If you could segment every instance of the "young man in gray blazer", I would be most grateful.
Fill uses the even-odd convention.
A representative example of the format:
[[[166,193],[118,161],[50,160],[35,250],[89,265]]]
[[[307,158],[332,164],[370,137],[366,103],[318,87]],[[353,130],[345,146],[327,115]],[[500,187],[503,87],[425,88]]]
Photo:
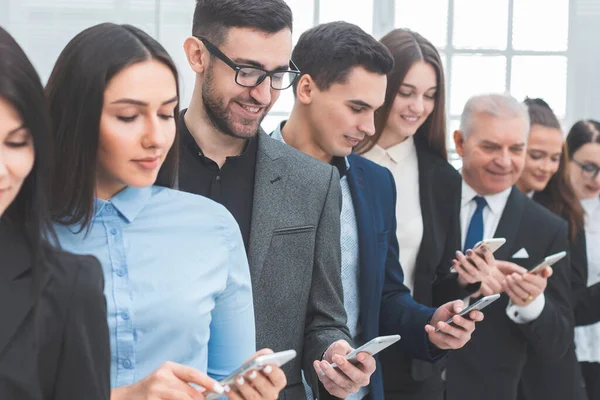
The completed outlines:
[[[188,110],[183,112],[179,127],[181,136],[180,189],[208,197],[226,206],[239,223],[248,254],[253,287],[256,322],[257,348],[269,347],[276,351],[295,349],[299,355],[284,367],[289,384],[279,396],[286,399],[304,399],[301,369],[310,382],[317,382],[316,374],[333,373],[329,363],[340,363],[327,390],[331,395],[344,398],[367,384],[375,368],[375,358],[362,352],[357,366],[342,361],[341,357],[352,350],[343,302],[340,272],[340,222],[341,196],[338,173],[334,168],[271,138],[260,130],[260,123],[284,89],[288,89],[300,73],[290,59],[292,48],[292,13],[284,0],[198,0],[194,16],[193,35],[185,41],[184,47],[190,67],[196,74],[195,88]]]

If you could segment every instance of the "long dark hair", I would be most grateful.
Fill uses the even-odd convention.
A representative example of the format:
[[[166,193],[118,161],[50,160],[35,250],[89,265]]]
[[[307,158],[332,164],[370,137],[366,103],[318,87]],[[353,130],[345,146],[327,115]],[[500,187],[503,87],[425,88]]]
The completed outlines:
[[[354,148],[356,152],[363,154],[373,148],[380,138],[389,117],[390,112],[401,85],[410,68],[419,61],[423,61],[431,65],[436,72],[437,86],[435,97],[435,107],[431,114],[418,129],[415,135],[415,140],[421,141],[434,153],[447,160],[446,139],[445,81],[443,68],[439,54],[435,46],[421,35],[407,29],[395,29],[384,36],[380,41],[391,53],[394,59],[394,68],[388,75],[387,87],[384,105],[375,112],[375,123],[376,133],[372,136],[368,136]]]
[[[579,150],[583,145],[589,143],[600,143],[600,122],[593,120],[581,120],[573,125],[567,136],[566,141],[568,148],[568,155],[570,160],[573,156],[573,154]]]
[[[177,84],[177,95],[179,96],[178,76],[175,64],[167,52],[157,41],[141,30],[132,26],[103,23],[84,30],[70,41],[60,55],[48,81],[46,92],[49,101],[58,162],[55,173],[55,186],[60,189],[53,193],[51,205],[54,220],[64,225],[81,224],[81,230],[89,227],[93,217],[99,131],[105,89],[112,78],[126,67],[149,60],[157,60],[171,69]],[[176,184],[179,153],[179,137],[177,132],[174,142],[158,174],[156,185],[172,187]],[[176,124],[179,120],[179,111],[177,106],[174,117]]]
[[[38,272],[48,255],[49,242],[54,241],[55,237],[49,210],[49,203],[48,192],[50,188],[50,182],[52,162],[52,148],[50,128],[50,119],[42,85],[38,75],[22,49],[6,30],[0,27],[0,96],[11,104],[19,114],[32,138],[34,145],[34,166],[24,182],[14,201],[10,204],[0,220],[24,236],[31,250],[34,261],[34,273]]]
[[[569,236],[572,242],[575,240],[578,230],[583,229],[584,219],[584,211],[569,181],[567,173],[568,152],[566,143],[564,143],[558,169],[556,173],[551,177],[547,185],[540,193],[539,197],[546,208],[567,220],[569,224]],[[556,129],[560,131],[561,127],[558,119],[548,104],[543,100],[538,98],[534,99],[526,98],[524,103],[528,108],[531,126],[537,125],[549,128]]]

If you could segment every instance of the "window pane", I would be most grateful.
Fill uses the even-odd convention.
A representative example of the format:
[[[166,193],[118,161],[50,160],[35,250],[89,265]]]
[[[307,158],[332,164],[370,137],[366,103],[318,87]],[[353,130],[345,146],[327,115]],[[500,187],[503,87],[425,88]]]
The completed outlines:
[[[293,34],[293,43],[296,44],[300,35],[305,31],[309,29],[313,26],[314,18],[314,0],[285,0],[292,10],[294,27]]]
[[[445,47],[447,43],[447,24],[448,0],[421,0],[417,1],[411,0],[396,0],[395,11],[395,27],[408,28],[419,33],[438,47]]]
[[[567,58],[562,56],[515,56],[512,60],[511,94],[519,100],[523,100],[527,96],[533,98],[539,97],[544,99],[553,109],[559,119],[565,117],[566,107],[567,69]]]
[[[453,44],[455,48],[468,49],[492,49],[505,50],[507,46],[508,12],[508,0],[455,0],[454,5],[454,17]]]
[[[355,24],[359,26],[368,33],[372,33],[373,15],[373,0],[320,0],[320,23],[343,20]]]
[[[513,28],[513,47],[518,50],[557,51],[563,51],[567,50],[568,36],[569,6],[569,0],[515,0],[514,5]]]
[[[450,111],[452,116],[456,116],[460,115],[467,100],[472,96],[480,94],[493,92],[498,93],[502,93],[506,91],[505,85],[506,73],[506,57],[500,56],[462,55],[464,56],[453,56],[452,61],[451,92],[450,101]]]

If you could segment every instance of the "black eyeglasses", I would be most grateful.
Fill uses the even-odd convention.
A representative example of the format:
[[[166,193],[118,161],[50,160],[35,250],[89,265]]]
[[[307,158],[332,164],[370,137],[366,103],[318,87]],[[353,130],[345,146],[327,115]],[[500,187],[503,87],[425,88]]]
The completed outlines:
[[[596,165],[589,163],[581,163],[578,161],[574,159],[570,160],[572,161],[581,168],[583,176],[590,179],[595,179],[598,175],[600,171],[600,167]]]
[[[229,58],[216,47],[203,37],[198,36],[194,36],[203,42],[208,51],[213,55],[222,61],[236,72],[235,81],[238,85],[245,87],[255,87],[259,85],[268,77],[270,77],[270,87],[276,90],[283,90],[291,87],[300,74],[300,72],[296,65],[290,59],[290,68],[294,69],[284,70],[267,71],[258,67],[242,65],[238,65]]]

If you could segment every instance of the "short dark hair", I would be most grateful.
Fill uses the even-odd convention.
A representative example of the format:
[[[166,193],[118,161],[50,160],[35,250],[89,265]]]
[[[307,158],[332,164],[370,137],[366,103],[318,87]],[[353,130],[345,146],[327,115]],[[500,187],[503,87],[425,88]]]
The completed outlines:
[[[341,21],[318,25],[304,32],[300,37],[292,53],[292,59],[302,73],[300,76],[307,74],[313,79],[320,90],[326,90],[336,83],[344,83],[352,68],[359,66],[370,72],[385,75],[393,69],[393,59],[389,51],[373,37],[356,25]],[[298,79],[294,84],[294,94],[297,87]]]
[[[284,0],[197,0],[193,18],[192,35],[204,37],[215,46],[221,45],[225,39],[228,29],[233,27],[242,28],[255,28],[266,33],[275,33],[287,28],[292,32],[293,24],[293,18],[291,9]]]
[[[156,60],[167,66],[175,77],[179,97],[178,75],[174,62],[164,48],[150,36],[134,26],[104,23],[86,29],[71,40],[60,54],[46,87],[46,92],[49,102],[56,148],[55,187],[60,188],[52,193],[52,217],[58,222],[65,225],[81,224],[81,229],[89,228],[93,216],[95,192],[97,157],[100,133],[100,125],[105,89],[112,78],[128,66],[150,60]],[[176,130],[175,140],[158,174],[156,185],[174,188],[176,183],[178,163],[178,135]],[[175,123],[179,122],[179,112],[176,106],[174,117]]]
[[[539,125],[544,127],[557,129],[561,130],[560,122],[547,102],[540,98],[531,98],[527,97],[524,101],[524,103],[528,108],[530,119],[530,126]]]
[[[32,170],[25,179],[17,196],[0,218],[1,223],[7,223],[26,238],[34,261],[34,276],[39,276],[41,265],[39,261],[47,259],[50,240],[55,242],[54,232],[49,210],[49,196],[52,161],[52,144],[50,130],[50,118],[42,84],[34,68],[22,49],[7,31],[0,27],[0,96],[13,106],[20,116],[34,143],[34,164]]]

